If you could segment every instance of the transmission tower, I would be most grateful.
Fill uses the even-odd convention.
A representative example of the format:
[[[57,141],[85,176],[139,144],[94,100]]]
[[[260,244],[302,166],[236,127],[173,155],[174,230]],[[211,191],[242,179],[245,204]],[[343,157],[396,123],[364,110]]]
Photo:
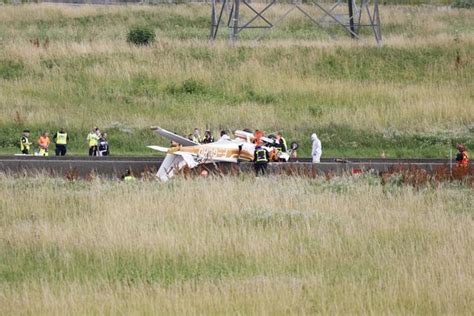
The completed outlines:
[[[357,5],[357,0],[339,0],[331,6],[327,7],[318,0],[308,2],[320,15],[316,15],[308,10],[308,7],[302,5],[301,1],[295,0],[289,3],[289,8],[282,14],[272,21],[269,17],[265,16],[269,11],[273,7],[277,4],[277,0],[270,0],[270,2],[258,7],[249,0],[211,0],[211,20],[210,39],[215,40],[220,30],[225,27],[228,31],[230,40],[235,41],[243,30],[250,29],[262,29],[257,39],[264,37],[268,32],[282,23],[292,11],[296,11],[300,12],[316,26],[326,30],[330,34],[327,25],[336,25],[342,28],[354,39],[359,39],[361,36],[360,30],[365,27],[371,29],[376,42],[380,46],[382,42],[381,26],[379,12],[378,0],[361,0]],[[243,19],[241,13],[242,9],[246,10],[247,16]],[[346,13],[341,15],[341,11]]]

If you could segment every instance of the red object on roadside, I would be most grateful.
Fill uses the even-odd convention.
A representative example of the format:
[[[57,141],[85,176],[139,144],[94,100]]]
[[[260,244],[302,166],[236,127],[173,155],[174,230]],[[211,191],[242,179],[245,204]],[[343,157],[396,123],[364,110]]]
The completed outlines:
[[[352,174],[361,174],[365,172],[360,168],[352,168]]]

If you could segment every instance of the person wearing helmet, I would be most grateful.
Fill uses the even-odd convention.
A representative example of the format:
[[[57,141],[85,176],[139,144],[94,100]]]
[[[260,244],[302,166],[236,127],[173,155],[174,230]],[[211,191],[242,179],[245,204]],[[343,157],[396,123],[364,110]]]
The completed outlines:
[[[266,170],[269,160],[269,154],[267,150],[262,146],[258,144],[255,148],[254,157],[254,165],[257,178],[261,172],[262,175],[265,175]]]
[[[27,155],[29,154],[30,148],[30,147],[32,144],[29,140],[30,131],[28,130],[24,130],[20,139],[20,149],[22,154]]]
[[[456,156],[456,161],[458,162],[458,166],[461,167],[467,167],[469,164],[469,157],[465,147],[463,144],[459,144],[456,146],[458,150],[458,154]]]
[[[316,132],[311,135],[312,147],[312,162],[315,163],[320,163],[320,159],[322,154],[322,147],[321,142],[317,136]]]

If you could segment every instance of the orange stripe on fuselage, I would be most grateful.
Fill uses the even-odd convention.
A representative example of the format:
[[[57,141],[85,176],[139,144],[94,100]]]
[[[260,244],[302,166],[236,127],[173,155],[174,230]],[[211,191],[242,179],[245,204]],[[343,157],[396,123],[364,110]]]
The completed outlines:
[[[169,152],[174,152],[178,151],[191,154],[202,158],[213,159],[237,159],[246,160],[250,161],[253,160],[253,153],[251,153],[246,150],[241,150],[239,153],[239,149],[235,148],[224,148],[216,146],[207,146],[200,145],[196,146],[185,146],[178,148],[172,148]]]

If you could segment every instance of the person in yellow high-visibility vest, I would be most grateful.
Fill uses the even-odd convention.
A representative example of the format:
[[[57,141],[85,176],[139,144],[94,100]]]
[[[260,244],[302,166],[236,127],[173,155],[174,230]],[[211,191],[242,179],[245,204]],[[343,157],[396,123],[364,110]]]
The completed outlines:
[[[267,150],[263,147],[261,145],[257,145],[255,148],[254,155],[254,165],[257,178],[258,177],[260,173],[264,176],[266,172],[267,167],[269,160],[269,154]]]
[[[60,129],[53,137],[53,139],[56,145],[55,152],[56,156],[65,156],[67,151],[67,144],[69,140],[69,137],[67,133],[64,128],[60,128]]]
[[[98,141],[100,137],[99,136],[100,130],[96,127],[95,126],[87,136],[87,139],[89,147],[89,156],[96,156],[97,154]]]
[[[191,137],[191,140],[196,143],[199,144],[202,142],[202,137],[200,136],[200,132],[198,128],[195,128]]]
[[[30,144],[28,137],[29,139],[30,131],[28,130],[24,130],[22,135],[20,139],[20,149],[22,154],[28,155],[29,153],[30,147],[32,144],[31,142]]]
[[[131,170],[129,169],[127,169],[125,174],[122,176],[122,180],[125,182],[135,182],[136,180],[136,179],[133,174]]]

